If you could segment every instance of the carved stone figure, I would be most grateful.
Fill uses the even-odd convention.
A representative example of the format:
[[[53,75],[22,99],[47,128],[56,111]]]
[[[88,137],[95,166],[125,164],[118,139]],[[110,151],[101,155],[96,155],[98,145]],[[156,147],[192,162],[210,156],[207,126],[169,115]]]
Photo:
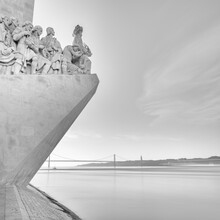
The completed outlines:
[[[10,23],[10,19],[6,16],[5,16],[1,18],[0,29],[0,49],[1,53],[0,62],[2,64],[8,64],[12,63],[13,65],[15,58],[13,52],[16,49],[11,47],[10,38],[9,26],[11,22]]]
[[[21,26],[21,24],[18,19],[14,17],[10,17],[11,23],[9,26],[9,29],[12,36],[13,31],[19,26]]]
[[[51,61],[48,61],[50,60],[46,58],[46,51],[45,46],[41,43],[40,38],[41,33],[42,35],[43,30],[41,26],[37,25],[33,28],[31,35],[26,41],[30,48],[36,53],[38,57],[37,64],[37,71],[41,71],[42,70],[41,74],[47,74],[51,66]]]
[[[47,36],[46,36],[41,39],[41,43],[45,46],[45,50],[46,54],[45,55],[51,62],[52,63],[51,67],[53,71],[54,74],[56,74],[60,72],[62,59],[62,50],[60,42],[54,37],[55,33],[54,29],[52,27],[48,27],[46,30],[47,34]]]
[[[89,58],[88,57],[92,56],[92,54],[90,48],[84,43],[82,39],[83,27],[77,25],[74,30],[73,33],[74,40],[73,41],[73,45],[78,45],[82,53],[82,54],[79,61],[78,67],[83,70],[83,73],[87,74],[91,73],[91,62]]]
[[[17,44],[17,51],[21,53],[24,57],[22,64],[23,69],[22,67],[21,71],[24,72],[25,72],[27,61],[30,62],[31,62],[31,73],[33,74],[37,73],[36,72],[38,61],[38,57],[31,47],[33,46],[29,44],[28,38],[30,38],[31,32],[33,28],[33,26],[31,22],[27,21],[25,22],[24,22],[22,26],[18,26],[13,32],[13,38],[14,40]]]
[[[83,74],[83,70],[79,68],[76,64],[79,64],[80,57],[82,56],[82,52],[79,47],[78,45],[72,45],[74,46],[69,45],[65,47],[63,51],[64,61],[65,59],[67,69],[63,71],[65,72],[63,73],[72,74]]]
[[[10,20],[11,20],[11,24],[9,25],[9,29],[11,36],[12,42],[11,42],[14,47],[16,48],[16,44],[14,40],[13,39],[12,35],[15,29],[19,26],[20,26],[20,23],[18,19],[14,17],[11,17]]]
[[[77,25],[74,30],[72,36],[74,37],[73,44],[73,45],[75,44],[79,45],[80,49],[82,50],[83,54],[87,55],[88,57],[92,56],[91,50],[89,48],[83,41],[82,39],[83,27],[79,25]]]
[[[11,20],[7,16],[3,16],[0,21],[0,66],[3,67],[3,72],[5,72],[7,74],[11,74],[11,72],[14,72],[14,74],[18,74],[20,70],[22,62],[22,54],[19,53],[15,51],[15,44],[12,38],[9,26],[11,25]],[[13,63],[14,65],[12,69],[12,67]]]

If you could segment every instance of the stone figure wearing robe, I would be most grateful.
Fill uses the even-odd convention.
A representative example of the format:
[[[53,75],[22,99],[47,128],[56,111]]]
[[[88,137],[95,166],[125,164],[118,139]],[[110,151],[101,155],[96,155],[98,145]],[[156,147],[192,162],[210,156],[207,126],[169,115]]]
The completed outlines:
[[[22,54],[18,53],[15,48],[16,46],[13,40],[9,27],[11,24],[11,20],[7,16],[3,16],[0,20],[0,66],[3,66],[12,67],[12,65],[14,65],[13,68],[7,68],[6,73],[11,74],[11,72],[14,72],[14,74],[18,74],[21,68],[22,62]]]
[[[12,44],[16,49],[16,44],[14,40],[13,39],[12,35],[15,29],[19,26],[20,26],[20,23],[18,19],[14,17],[10,17],[11,21],[11,24],[9,25],[9,29],[11,36],[12,40]]]
[[[62,50],[60,42],[54,37],[55,33],[54,29],[52,27],[48,27],[46,30],[47,34],[47,36],[46,36],[41,39],[41,43],[45,46],[46,53],[45,56],[50,60],[52,64],[51,67],[53,71],[54,74],[60,73],[59,72],[61,68],[62,56]]]
[[[82,56],[82,52],[79,47],[78,45],[69,45],[65,47],[63,51],[64,60],[65,60],[67,68],[65,72],[64,70],[64,73],[71,74],[83,74],[83,70],[79,68],[76,64],[78,64],[81,56]]]
[[[38,58],[37,63],[37,71],[41,71],[42,74],[47,74],[51,66],[51,61],[46,57],[46,53],[44,51],[46,50],[44,45],[42,43],[40,39],[40,35],[42,34],[43,30],[41,26],[37,25],[32,29],[32,31],[31,35],[26,41],[27,43],[32,50],[36,53]]]
[[[28,39],[30,38],[33,27],[32,23],[28,21],[25,21],[22,26],[18,26],[12,33],[14,41],[16,42],[17,46],[16,50],[21,53],[24,57],[22,64],[22,69],[20,70],[24,73],[26,68],[27,62],[31,62],[31,74],[35,74],[36,72],[38,61],[38,57],[31,47],[33,46],[30,44]]]
[[[77,64],[80,69],[82,69],[84,74],[88,74],[91,73],[91,62],[89,58],[88,57],[92,56],[92,54],[90,48],[84,43],[82,39],[83,27],[77,25],[74,30],[73,33],[74,40],[73,41],[73,45],[78,45],[82,53],[82,56],[80,57],[79,64]]]

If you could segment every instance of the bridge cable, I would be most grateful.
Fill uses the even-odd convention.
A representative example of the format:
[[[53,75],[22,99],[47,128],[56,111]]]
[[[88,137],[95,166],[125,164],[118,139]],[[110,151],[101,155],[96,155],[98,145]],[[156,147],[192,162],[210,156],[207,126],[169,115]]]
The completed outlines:
[[[69,160],[75,160],[75,159],[61,156],[53,153],[51,154],[61,158]]]

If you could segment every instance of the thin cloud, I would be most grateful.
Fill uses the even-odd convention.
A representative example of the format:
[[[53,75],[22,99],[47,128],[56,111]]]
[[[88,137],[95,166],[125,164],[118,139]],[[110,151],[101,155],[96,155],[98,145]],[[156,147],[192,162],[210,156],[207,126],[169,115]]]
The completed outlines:
[[[90,132],[90,133],[86,131],[84,132],[76,132],[70,131],[64,136],[71,139],[76,139],[85,138],[90,139],[90,138],[94,139],[98,139],[102,138],[102,135],[98,133],[96,133]]]
[[[161,136],[157,135],[143,135],[127,134],[120,134],[122,135],[118,135],[113,137],[114,139],[123,140],[135,141],[137,142],[142,141],[146,142],[144,141],[170,141],[174,142],[183,140],[180,138],[170,137],[159,135]]]
[[[154,68],[146,73],[144,93],[139,102],[145,114],[152,116],[157,116],[155,121],[171,118],[189,122],[192,123],[214,123],[218,120],[220,120],[220,74],[220,45],[219,41],[220,37],[220,26],[215,27],[207,30],[196,37],[193,37],[190,43],[187,39],[187,43],[180,48],[174,55],[170,55],[169,60],[166,64],[158,65],[160,68]]]
[[[76,139],[80,137],[76,134],[73,134],[69,132],[64,136],[71,139]]]

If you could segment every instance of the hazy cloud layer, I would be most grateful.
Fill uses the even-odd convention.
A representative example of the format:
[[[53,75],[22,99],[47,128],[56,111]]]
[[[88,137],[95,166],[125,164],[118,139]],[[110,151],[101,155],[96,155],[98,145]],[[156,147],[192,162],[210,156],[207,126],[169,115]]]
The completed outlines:
[[[102,138],[102,135],[98,133],[97,133],[91,131],[91,132],[86,131],[88,132],[83,131],[85,132],[76,131],[78,132],[72,131],[71,130],[64,136],[70,139],[74,139],[83,138],[91,139]]]
[[[174,53],[172,46],[169,50],[161,51],[169,56],[161,63],[146,72],[144,94],[141,98],[140,101],[144,111],[147,115],[156,116],[156,120],[170,119],[184,121],[188,123],[214,123],[220,119],[220,37],[220,24],[213,27],[202,30],[198,33],[193,33],[193,35],[186,36],[186,41],[184,45],[181,38],[181,47],[175,50]]]
[[[159,135],[154,135],[156,134],[152,135],[153,134],[149,135],[139,135],[130,134],[126,134],[122,135],[118,135],[112,138],[120,140],[121,139],[129,141],[139,142],[144,141],[144,142],[149,141],[162,141],[177,142],[182,140],[179,138],[170,137]]]

